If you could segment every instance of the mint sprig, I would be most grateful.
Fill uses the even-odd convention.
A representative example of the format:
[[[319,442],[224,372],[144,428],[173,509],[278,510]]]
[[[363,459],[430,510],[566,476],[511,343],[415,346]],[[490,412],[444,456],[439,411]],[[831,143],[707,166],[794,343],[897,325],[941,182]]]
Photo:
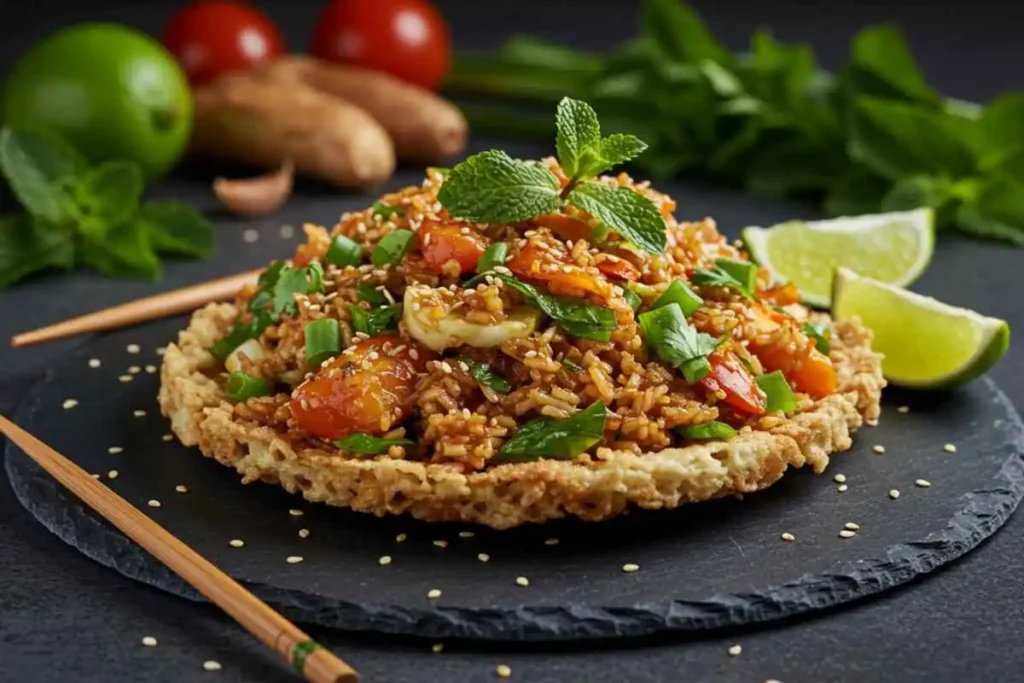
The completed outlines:
[[[556,148],[561,168],[570,180],[564,189],[554,174],[538,163],[514,159],[498,149],[473,155],[454,167],[439,190],[438,199],[451,215],[477,222],[498,223],[521,222],[572,206],[588,213],[605,227],[644,250],[656,254],[663,253],[666,241],[666,225],[658,209],[647,197],[629,188],[606,185],[592,180],[597,175],[639,155],[647,145],[634,136],[621,133],[602,138],[597,114],[586,102],[563,97],[556,110]]]
[[[78,263],[110,276],[156,278],[161,274],[160,254],[209,256],[215,247],[212,224],[192,206],[176,201],[143,202],[144,181],[140,167],[132,161],[108,161],[91,167],[82,155],[60,138],[41,130],[4,128],[0,135],[0,170],[25,213],[0,218],[0,287],[7,286],[36,272],[52,268],[69,269]]]

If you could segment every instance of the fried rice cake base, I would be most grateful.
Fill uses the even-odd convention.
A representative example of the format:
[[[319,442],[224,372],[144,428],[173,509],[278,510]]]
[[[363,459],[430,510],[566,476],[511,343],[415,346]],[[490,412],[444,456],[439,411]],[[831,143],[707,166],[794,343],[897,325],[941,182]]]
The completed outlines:
[[[641,454],[621,451],[569,461],[543,459],[533,462],[505,464],[466,474],[456,465],[385,458],[351,459],[325,448],[295,447],[284,434],[266,426],[238,418],[216,378],[221,366],[207,349],[227,332],[238,312],[232,304],[212,304],[194,313],[189,325],[166,350],[161,370],[160,407],[180,441],[225,465],[236,468],[245,483],[260,481],[279,484],[291,493],[301,493],[306,499],[379,515],[407,513],[422,520],[472,522],[499,529],[571,516],[595,522],[615,516],[632,507],[658,509],[761,490],[779,480],[788,468],[812,467],[817,474],[827,467],[830,455],[851,448],[851,434],[865,422],[877,422],[882,387],[881,356],[870,349],[871,333],[857,320],[831,322],[831,358],[838,373],[839,391],[768,431],[742,431],[735,439]]]

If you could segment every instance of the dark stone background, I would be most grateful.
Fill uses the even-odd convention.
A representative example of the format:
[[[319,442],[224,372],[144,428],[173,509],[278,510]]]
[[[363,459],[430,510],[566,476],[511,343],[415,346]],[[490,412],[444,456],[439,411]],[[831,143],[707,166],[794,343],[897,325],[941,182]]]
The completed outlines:
[[[495,664],[507,663],[520,681],[762,681],[773,677],[786,683],[830,681],[1007,681],[1024,679],[1019,633],[1024,629],[1024,550],[1019,542],[1024,522],[1018,514],[995,538],[961,561],[897,592],[842,610],[783,625],[700,638],[670,638],[583,648],[573,645],[506,647],[450,642],[441,656],[430,653],[430,642],[313,630],[313,635],[359,669],[367,681],[493,681]],[[128,581],[82,557],[33,522],[2,481],[0,493],[0,681],[112,681],[293,680],[287,670],[240,628],[212,607],[195,605]],[[820,2],[697,2],[715,31],[737,49],[755,27],[771,24],[780,38],[813,42],[826,67],[839,64],[852,34],[862,24],[892,19],[904,27],[929,79],[949,95],[980,101],[1021,84],[1024,47],[1011,3]],[[0,293],[0,337],[157,291],[260,265],[291,248],[278,235],[278,226],[309,220],[328,223],[343,210],[366,203],[367,198],[305,191],[291,201],[281,215],[254,221],[219,219],[219,256],[207,262],[171,262],[162,283],[113,282],[84,273],[46,276]],[[509,32],[523,31],[597,48],[628,36],[636,24],[633,4],[529,0],[512,3],[443,2],[459,47],[490,48]],[[1019,325],[1024,322],[1018,273],[1024,251],[944,237],[933,265],[916,288],[954,303],[971,306]],[[58,26],[84,20],[115,20],[157,32],[174,2],[81,2],[66,6],[52,0],[16,3],[0,1],[0,64],[7,65],[32,42]],[[665,187],[679,200],[681,216],[715,215],[726,232],[734,235],[743,225],[817,214],[813,206],[747,197],[731,190],[688,183]],[[25,350],[0,352],[0,410],[10,415],[44,364],[87,341],[81,338]],[[304,45],[318,2],[261,3],[278,19],[295,49]],[[1024,403],[1024,358],[1013,348],[992,375],[1017,405]],[[177,196],[211,207],[207,185],[195,177],[178,177],[152,189],[153,196]],[[204,673],[201,662],[213,658],[225,665],[219,674]],[[418,173],[409,169],[392,180],[395,187],[413,180]],[[159,638],[157,649],[143,648],[138,641],[145,634]],[[244,242],[241,234],[250,227],[261,232],[258,242]],[[733,642],[744,646],[738,659],[725,654]]]

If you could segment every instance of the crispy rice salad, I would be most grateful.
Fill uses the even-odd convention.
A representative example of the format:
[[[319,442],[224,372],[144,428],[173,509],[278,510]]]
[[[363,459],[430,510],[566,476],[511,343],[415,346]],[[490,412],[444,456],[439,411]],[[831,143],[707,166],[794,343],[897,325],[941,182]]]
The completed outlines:
[[[256,286],[241,292],[209,348],[204,372],[230,401],[230,422],[266,429],[292,453],[315,452],[343,461],[415,463],[465,477],[547,460],[591,468],[627,456],[642,459],[766,431],[796,439],[795,455],[769,476],[760,471],[755,488],[780,476],[786,463],[800,465],[805,457],[822,470],[824,453],[849,447],[847,431],[876,416],[881,377],[864,328],[809,315],[792,284],[774,284],[743,252],[720,236],[714,221],[679,222],[673,200],[625,174],[597,175],[643,150],[643,143],[629,135],[600,137],[590,108],[567,99],[559,108],[558,158],[526,163],[492,151],[473,156],[451,170],[429,169],[423,184],[386,195],[365,211],[345,214],[333,229],[305,225],[307,238],[290,261],[271,264]],[[820,407],[840,406],[819,434],[797,438]],[[477,518],[497,526],[511,525],[475,514],[425,512],[424,518]],[[703,498],[745,489],[727,481]],[[363,509],[398,511],[389,503],[363,505]],[[674,502],[701,498],[684,492]],[[173,418],[177,403],[164,408]]]

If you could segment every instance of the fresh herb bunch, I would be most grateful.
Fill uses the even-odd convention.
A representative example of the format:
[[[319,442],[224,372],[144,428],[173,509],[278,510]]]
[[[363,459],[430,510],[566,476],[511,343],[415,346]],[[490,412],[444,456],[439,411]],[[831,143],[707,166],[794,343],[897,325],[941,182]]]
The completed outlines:
[[[598,55],[524,38],[514,38],[495,56],[457,58],[447,86],[455,92],[503,95],[547,105],[567,94],[593,103],[608,129],[637,131],[651,146],[648,155],[632,161],[643,173],[658,178],[685,172],[701,172],[744,185],[748,190],[766,195],[818,197],[832,215],[902,210],[924,206],[935,208],[938,226],[982,238],[1024,245],[1024,93],[1010,93],[983,107],[944,98],[925,82],[900,31],[890,26],[867,27],[854,38],[847,64],[836,75],[819,69],[810,45],[778,43],[767,30],[754,33],[749,53],[732,54],[709,31],[697,13],[681,0],[646,0],[639,38],[608,54]],[[552,130],[546,119],[500,105],[465,108],[475,130],[545,140]]]
[[[214,235],[211,223],[190,205],[173,201],[142,202],[144,184],[142,171],[134,161],[109,161],[93,167],[72,147],[57,137],[35,130],[5,128],[0,134],[0,169],[25,212],[0,217],[0,287],[5,287],[33,273],[50,268],[67,270],[77,266],[88,267],[110,276],[156,278],[161,274],[160,254],[207,257],[214,252]]]

